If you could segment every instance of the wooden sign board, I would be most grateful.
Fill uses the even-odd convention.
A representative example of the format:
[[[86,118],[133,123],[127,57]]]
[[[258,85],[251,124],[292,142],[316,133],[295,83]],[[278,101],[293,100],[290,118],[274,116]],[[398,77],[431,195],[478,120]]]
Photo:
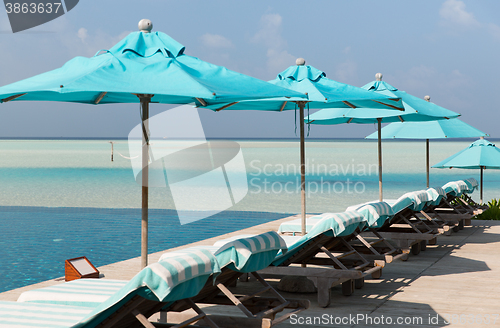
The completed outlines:
[[[99,272],[89,260],[85,256],[66,260],[65,263],[65,281],[69,281],[77,279],[86,278],[99,278]]]

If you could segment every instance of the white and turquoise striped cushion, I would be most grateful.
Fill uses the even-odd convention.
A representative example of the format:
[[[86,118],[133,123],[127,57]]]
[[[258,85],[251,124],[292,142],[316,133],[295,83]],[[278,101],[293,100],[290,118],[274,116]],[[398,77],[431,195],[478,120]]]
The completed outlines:
[[[439,187],[433,187],[435,188],[430,188],[425,191],[428,193],[430,199],[429,204],[432,205],[436,206],[437,205],[441,202],[442,198],[445,197],[446,193],[443,188]]]
[[[97,280],[88,283],[95,287],[88,285],[86,291],[72,286],[84,286],[86,282],[78,281],[62,284],[60,288],[69,288],[64,292],[59,291],[56,302],[62,302],[64,298],[62,295],[66,294],[66,299],[85,298],[95,295],[107,299],[95,307],[78,307],[56,304],[37,303],[32,301],[27,302],[5,302],[12,307],[11,303],[16,304],[21,309],[24,305],[24,315],[29,316],[38,307],[42,309],[54,309],[52,313],[60,311],[63,317],[67,308],[69,316],[72,307],[79,313],[69,319],[70,323],[65,322],[61,325],[39,323],[34,322],[26,327],[85,327],[89,325],[93,327],[119,309],[131,297],[138,294],[147,299],[164,302],[170,302],[195,296],[203,288],[210,276],[216,277],[220,272],[218,262],[212,253],[207,250],[191,248],[169,253],[161,262],[153,263],[139,272],[136,276],[126,283],[114,281],[118,285],[123,285],[116,292],[109,296],[117,286],[112,286],[105,280]],[[11,319],[0,317],[3,322]],[[40,311],[35,312],[37,320]],[[49,303],[47,297],[42,301]]]
[[[360,213],[356,211],[346,211],[339,213],[327,213],[323,214],[324,218],[314,226],[311,230],[312,234],[316,234],[323,233],[328,231],[332,231],[334,236],[344,236],[352,234],[358,227],[361,229],[365,226],[366,222],[366,218]]]
[[[401,197],[395,200],[385,200],[385,202],[389,204],[393,210],[394,214],[396,214],[411,206],[413,202],[411,198],[401,196]]]
[[[260,270],[268,266],[272,262],[279,251],[286,252],[287,246],[284,240],[274,231],[270,231],[265,233],[257,235],[236,236],[232,238],[217,241],[213,246],[220,247],[214,254],[222,269],[226,266],[235,271],[244,272],[252,272]]]
[[[454,196],[459,196],[463,194],[468,188],[467,184],[463,181],[459,180],[460,181],[455,181],[449,182],[442,187],[448,195],[449,194],[450,194]]]
[[[118,311],[132,296],[137,295],[150,300],[163,302],[167,303],[196,296],[204,286],[211,276],[215,278],[220,273],[220,269],[216,259],[210,251],[201,249],[189,248],[178,251],[170,252],[170,255],[160,262],[154,263],[148,266],[142,270],[121,289],[107,300],[95,308],[88,316],[78,323],[75,327],[85,327],[89,325],[92,327],[97,323],[101,322],[108,317],[112,313]]]
[[[402,196],[403,197],[407,197],[412,200],[412,205],[410,205],[410,208],[415,211],[420,211],[424,209],[431,200],[430,196],[429,195],[425,190],[420,190],[422,191],[416,191],[407,193]]]
[[[128,285],[133,288],[138,288],[142,286],[148,287],[156,296],[160,301],[166,298],[172,289],[181,284],[201,276],[209,277],[213,273],[214,277],[220,272],[220,268],[216,259],[210,251],[197,248],[189,248],[181,250],[166,253],[162,260],[156,263],[150,265],[144,269],[130,281]]]
[[[374,202],[376,203],[371,203],[363,205],[356,210],[361,213],[365,218],[369,226],[376,228],[380,227],[384,224],[386,220],[394,216],[394,212],[389,204],[385,202]]]
[[[92,310],[92,308],[49,304],[27,303],[0,301],[0,327],[31,328],[48,327],[57,328],[62,327],[66,328],[71,327],[87,316]]]
[[[304,236],[283,236],[289,248],[287,254],[280,253],[277,255],[276,260],[273,261],[273,265],[279,265],[299,251],[300,251],[302,247],[311,247],[307,245],[309,241],[321,235],[325,235],[335,237],[346,236],[352,234],[358,227],[361,229],[365,227],[367,223],[364,215],[356,211],[347,211],[342,213],[328,213],[322,214],[323,219],[314,226],[309,233]]]
[[[282,233],[301,233],[302,231],[302,219],[298,218],[300,219],[296,219],[284,222],[279,226],[278,233],[284,234]],[[319,214],[321,215],[317,215],[310,217],[306,218],[306,233],[309,232],[312,227],[316,224],[323,219],[323,214]]]
[[[471,193],[472,193],[477,189],[479,185],[477,180],[473,178],[468,178],[470,179],[463,180],[466,184],[467,185],[467,189],[465,192],[470,194]]]
[[[60,304],[78,306],[95,307],[106,300],[117,292],[126,285],[128,281],[104,279],[79,279],[68,282],[29,291],[22,293],[18,299],[18,302],[34,302],[41,303]]]

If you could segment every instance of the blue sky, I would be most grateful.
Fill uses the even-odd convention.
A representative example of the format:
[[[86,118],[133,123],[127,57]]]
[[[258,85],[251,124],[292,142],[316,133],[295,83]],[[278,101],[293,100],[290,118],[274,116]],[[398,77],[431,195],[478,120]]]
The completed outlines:
[[[500,113],[497,103],[496,81],[499,73],[500,33],[500,2],[496,0],[431,0],[409,1],[392,0],[374,1],[362,0],[294,1],[206,1],[126,0],[88,1],[82,0],[72,11],[53,21],[24,32],[12,34],[5,10],[0,10],[0,85],[11,83],[61,66],[75,56],[93,56],[99,49],[109,49],[129,32],[136,31],[138,21],[143,18],[152,19],[155,30],[167,33],[186,47],[186,53],[218,65],[265,80],[274,79],[279,72],[294,64],[297,57],[305,58],[307,63],[325,72],[329,78],[360,87],[373,80],[377,72],[383,73],[385,82],[418,97],[431,96],[431,100],[439,105],[462,114],[462,120],[497,138]],[[94,106],[76,104],[33,102],[13,102],[0,105],[0,137],[125,137],[139,121],[139,104],[129,104]],[[294,113],[224,112],[215,113],[203,110],[199,112],[208,137],[268,137],[287,138],[294,137]],[[310,137],[322,138],[331,137],[356,138],[365,136],[376,130],[373,125],[342,125],[338,126],[312,126]],[[152,116],[170,107],[156,104],[151,107]]]

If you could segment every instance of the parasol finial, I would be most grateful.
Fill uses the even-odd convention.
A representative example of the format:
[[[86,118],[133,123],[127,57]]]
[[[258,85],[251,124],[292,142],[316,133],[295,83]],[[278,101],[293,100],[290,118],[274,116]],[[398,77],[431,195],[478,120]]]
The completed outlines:
[[[150,33],[153,27],[151,20],[147,19],[143,19],[139,21],[138,26],[140,31],[146,33]]]
[[[296,61],[296,65],[300,66],[304,66],[306,62],[304,58],[297,58]]]
[[[425,101],[430,102],[431,97],[428,95],[427,94],[424,98],[424,100],[427,100]]]
[[[382,77],[383,77],[382,73],[376,73],[375,77],[376,79],[376,81],[382,81]]]

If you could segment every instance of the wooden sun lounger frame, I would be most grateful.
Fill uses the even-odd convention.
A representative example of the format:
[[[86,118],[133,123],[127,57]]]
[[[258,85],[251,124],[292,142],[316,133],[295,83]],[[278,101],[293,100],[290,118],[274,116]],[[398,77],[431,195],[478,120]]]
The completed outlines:
[[[379,238],[382,237],[395,242],[398,249],[401,253],[407,255],[399,257],[404,261],[406,261],[410,252],[417,256],[421,251],[426,249],[427,243],[435,245],[437,236],[445,230],[440,228],[432,228],[420,219],[413,210],[406,208],[395,215],[391,220],[387,222],[380,228],[371,230],[364,235],[369,235],[369,233],[377,233]]]
[[[151,322],[147,319],[152,315],[162,310],[169,303],[148,300],[138,295],[133,297],[115,312],[95,327],[98,328],[143,328],[166,327],[180,328],[189,327],[196,327],[191,325],[191,324],[201,319],[204,319],[207,325],[212,328],[219,328],[219,326],[212,321],[210,317],[205,314],[196,304],[189,299],[181,300],[186,304],[187,304],[197,312],[197,315],[178,324],[163,324]]]
[[[294,255],[278,266],[270,266],[267,268],[259,271],[259,273],[272,276],[302,276],[312,280],[318,291],[318,304],[322,307],[327,307],[331,302],[331,294],[330,289],[334,286],[342,284],[342,291],[344,295],[351,295],[355,288],[362,288],[364,284],[364,278],[369,275],[375,278],[379,278],[388,258],[392,259],[391,255],[385,255],[378,252],[372,247],[363,246],[366,250],[367,254],[363,254],[352,246],[348,241],[355,239],[363,240],[366,244],[370,244],[357,231],[351,235],[344,237],[334,237],[323,234],[312,239],[302,246]]]
[[[443,198],[439,205],[432,206],[428,206],[425,211],[421,211],[422,216],[435,225],[445,228],[447,226],[456,232],[471,224],[471,218],[475,215],[472,207],[468,208],[459,203],[458,206],[454,206],[450,203],[454,200],[459,200],[461,202],[465,201],[460,197],[449,195]],[[445,235],[449,235],[452,230],[444,232]]]
[[[236,306],[247,317],[217,316],[211,315],[203,319],[203,323],[208,318],[217,324],[223,327],[231,327],[236,322],[240,328],[245,327],[271,327],[279,324],[287,319],[291,316],[309,308],[310,304],[309,300],[286,299],[256,272],[250,272],[264,287],[250,295],[236,295],[231,292],[228,287],[234,285],[240,276],[245,274],[227,268],[223,268],[221,273],[217,278],[215,284],[209,280],[199,294],[189,300],[179,301],[176,305],[169,308],[169,312],[180,312],[176,316],[176,321],[181,320],[187,320],[187,314],[181,313],[188,309],[193,307],[191,303],[200,304],[229,305]],[[293,310],[277,318],[275,315],[285,309],[291,309]],[[271,293],[274,297],[265,297],[260,295],[266,293]]]

